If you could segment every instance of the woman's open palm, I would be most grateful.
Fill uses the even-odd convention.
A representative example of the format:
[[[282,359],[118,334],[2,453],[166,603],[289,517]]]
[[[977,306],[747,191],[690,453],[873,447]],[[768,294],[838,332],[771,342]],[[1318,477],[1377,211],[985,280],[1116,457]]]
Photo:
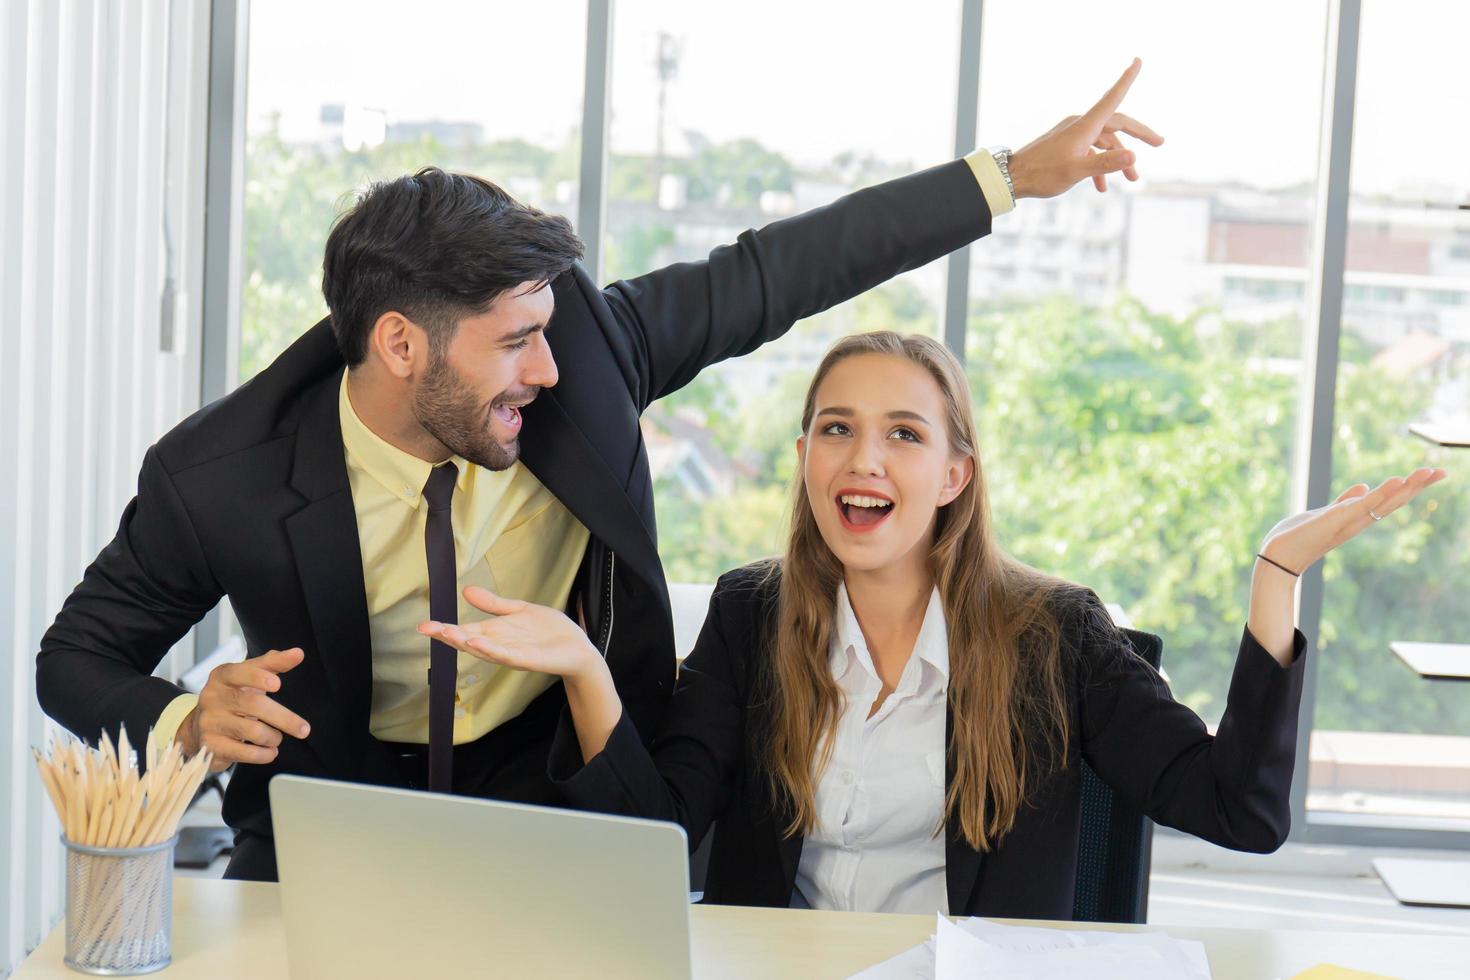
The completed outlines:
[[[1331,504],[1291,516],[1278,523],[1267,535],[1261,551],[1264,556],[1299,574],[1329,552],[1410,501],[1426,488],[1446,477],[1445,470],[1425,467],[1417,470],[1405,477],[1391,477],[1372,490],[1365,484],[1357,484],[1348,488]]]

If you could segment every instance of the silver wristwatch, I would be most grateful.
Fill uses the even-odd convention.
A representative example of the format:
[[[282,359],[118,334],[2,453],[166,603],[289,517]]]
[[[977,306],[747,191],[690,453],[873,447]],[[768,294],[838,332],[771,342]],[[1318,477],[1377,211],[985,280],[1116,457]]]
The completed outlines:
[[[1012,152],[1009,147],[1001,146],[987,148],[996,163],[1010,193],[1013,201],[1015,197],[1014,185],[1009,170],[1009,163]]]

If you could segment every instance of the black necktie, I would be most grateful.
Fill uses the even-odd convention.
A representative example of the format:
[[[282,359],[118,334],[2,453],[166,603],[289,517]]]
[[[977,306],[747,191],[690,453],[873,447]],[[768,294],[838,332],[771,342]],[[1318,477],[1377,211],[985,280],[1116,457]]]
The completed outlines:
[[[457,624],[457,573],[451,517],[451,502],[457,476],[457,467],[452,462],[434,467],[422,491],[427,508],[425,539],[430,598],[430,619],[445,624]],[[451,792],[455,693],[457,677],[457,650],[436,639],[430,639],[428,788],[431,792]]]

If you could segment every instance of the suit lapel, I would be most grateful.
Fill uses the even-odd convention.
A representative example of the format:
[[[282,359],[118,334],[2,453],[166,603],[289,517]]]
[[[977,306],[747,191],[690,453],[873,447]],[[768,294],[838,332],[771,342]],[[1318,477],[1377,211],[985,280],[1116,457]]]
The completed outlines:
[[[525,425],[521,448],[521,461],[554,496],[596,537],[629,563],[642,580],[660,589],[665,586],[655,544],[622,484],[560,403],[553,389],[546,389],[524,411]]]
[[[338,412],[338,374],[318,388],[303,415],[296,442],[291,485],[308,503],[285,521],[316,643],[314,652],[321,663],[334,696],[343,711],[349,734],[366,732],[371,695],[371,645],[364,580],[355,509],[348,480]]]
[[[981,854],[968,845],[961,834],[958,820],[951,818],[947,823],[945,832],[946,875],[947,895],[950,915],[966,915],[970,898],[977,881],[981,863]],[[952,783],[954,776],[954,759],[952,754],[953,720],[952,709],[946,708],[946,787]]]

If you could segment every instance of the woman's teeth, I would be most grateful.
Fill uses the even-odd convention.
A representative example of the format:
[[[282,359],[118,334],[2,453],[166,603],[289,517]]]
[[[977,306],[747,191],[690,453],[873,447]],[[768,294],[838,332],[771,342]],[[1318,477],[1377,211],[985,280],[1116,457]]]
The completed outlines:
[[[841,503],[853,506],[868,508],[879,508],[892,506],[891,501],[869,496],[846,494],[839,498]]]

